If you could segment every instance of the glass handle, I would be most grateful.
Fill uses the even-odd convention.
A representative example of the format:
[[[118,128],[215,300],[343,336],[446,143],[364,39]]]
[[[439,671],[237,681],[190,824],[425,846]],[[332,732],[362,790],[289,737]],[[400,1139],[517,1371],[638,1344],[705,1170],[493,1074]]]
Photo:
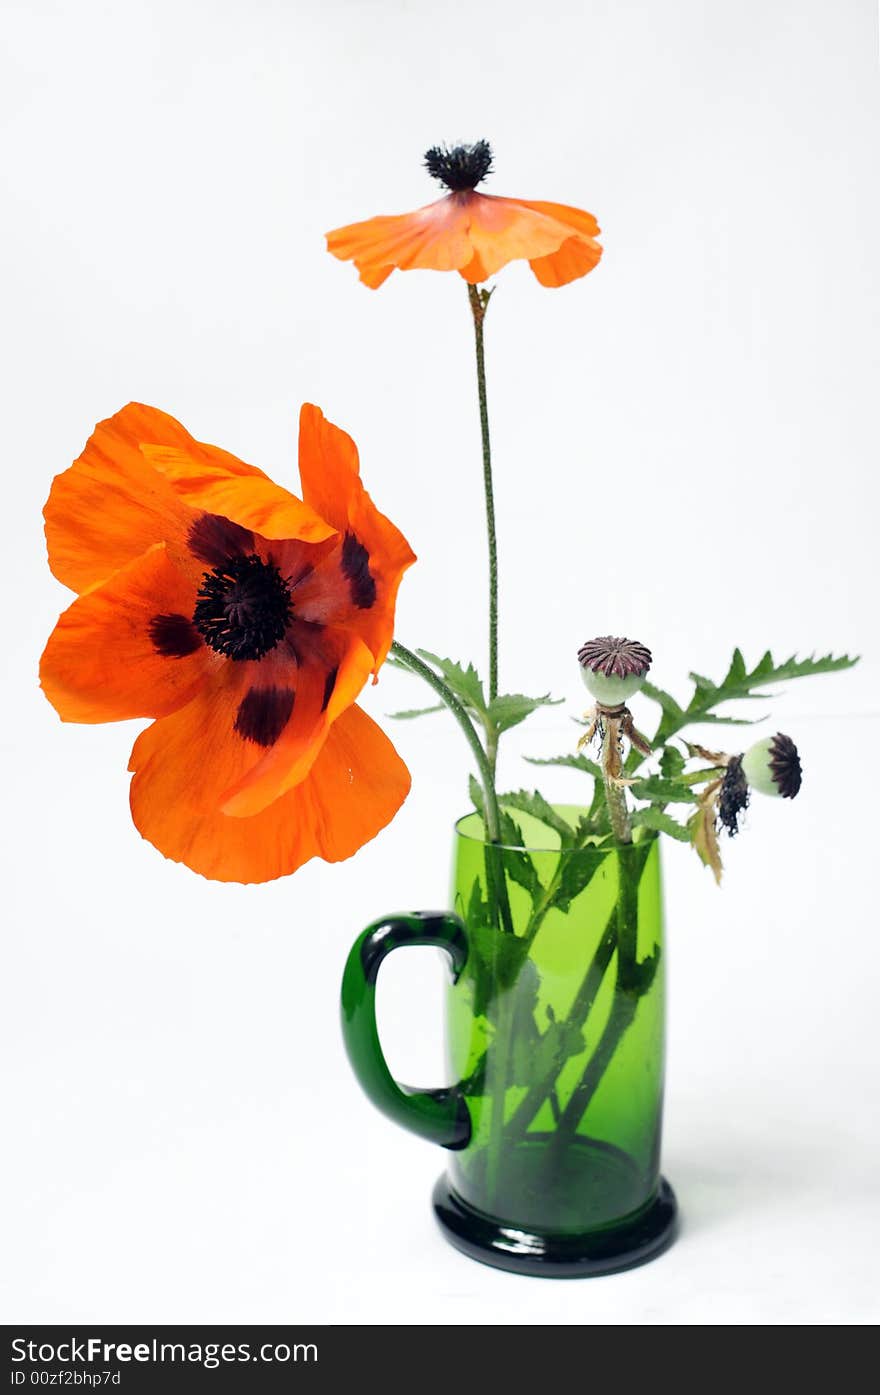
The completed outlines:
[[[417,912],[385,917],[368,926],[354,944],[347,960],[342,987],[342,1026],[346,1049],[357,1079],[373,1104],[399,1124],[433,1142],[450,1149],[463,1149],[471,1139],[471,1120],[463,1094],[458,1086],[432,1090],[418,1090],[398,1083],[391,1076],[380,1045],[375,1015],[375,989],[380,964],[392,950],[409,945],[437,945],[448,953],[455,982],[468,959],[465,925],[456,914],[443,912]]]

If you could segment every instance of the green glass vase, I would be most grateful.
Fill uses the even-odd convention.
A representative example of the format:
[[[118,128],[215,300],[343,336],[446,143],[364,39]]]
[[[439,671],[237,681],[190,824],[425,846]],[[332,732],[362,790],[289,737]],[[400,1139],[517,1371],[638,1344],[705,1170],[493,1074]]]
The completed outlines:
[[[342,986],[343,1032],[353,1069],[370,1099],[396,1121],[450,1150],[449,1167],[434,1189],[434,1211],[447,1238],[464,1253],[490,1264],[527,1274],[569,1277],[614,1272],[643,1262],[665,1250],[676,1232],[676,1198],[659,1172],[664,1064],[664,957],[659,840],[650,832],[627,846],[562,846],[558,835],[527,815],[517,814],[529,848],[487,844],[480,817],[472,813],[455,825],[452,912],[391,915],[368,926],[351,950]],[[447,997],[447,1037],[452,1087],[419,1091],[393,1081],[383,1058],[375,1017],[375,984],[380,964],[390,950],[406,944],[437,944],[448,953],[452,978]],[[582,811],[561,805],[554,815],[575,829]]]

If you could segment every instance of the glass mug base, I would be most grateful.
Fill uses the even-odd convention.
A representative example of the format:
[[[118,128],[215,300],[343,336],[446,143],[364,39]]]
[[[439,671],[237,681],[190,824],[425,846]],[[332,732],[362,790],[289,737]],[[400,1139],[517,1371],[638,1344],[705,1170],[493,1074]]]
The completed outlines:
[[[605,1275],[635,1267],[660,1255],[675,1239],[678,1222],[676,1195],[662,1176],[655,1196],[645,1205],[614,1224],[580,1232],[527,1230],[504,1222],[471,1206],[456,1192],[445,1172],[435,1186],[432,1199],[435,1215],[446,1240],[471,1259],[515,1273],[537,1277],[572,1278]],[[617,1169],[609,1146],[587,1139],[578,1140],[579,1169],[593,1187],[601,1175],[606,1181],[604,1201],[608,1202],[607,1186],[626,1185],[625,1168]],[[534,1139],[539,1148],[544,1140]]]

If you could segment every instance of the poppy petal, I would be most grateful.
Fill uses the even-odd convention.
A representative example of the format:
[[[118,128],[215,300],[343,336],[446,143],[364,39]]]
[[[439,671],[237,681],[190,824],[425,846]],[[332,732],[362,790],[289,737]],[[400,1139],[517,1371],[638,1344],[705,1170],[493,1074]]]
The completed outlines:
[[[528,260],[541,283],[550,286],[562,285],[594,268],[601,256],[601,248],[595,240],[601,230],[593,215],[576,207],[545,201],[516,200],[469,191],[455,192],[411,214],[375,218],[337,230],[327,235],[328,250],[341,259],[353,259],[363,282],[374,289],[382,284],[394,268],[411,269],[456,270],[470,284],[483,282],[512,260]]]
[[[355,265],[358,269],[361,282],[373,289],[377,288],[383,284],[395,269],[392,265],[377,267],[355,261]]]
[[[216,783],[202,760],[185,761],[187,745],[193,745],[195,713],[184,719],[183,711],[154,724],[136,742],[130,767],[135,773],[130,790],[133,819],[141,834],[170,859],[183,863],[206,877],[225,882],[260,883],[291,873],[315,855],[335,862],[351,856],[391,821],[409,791],[411,777],[388,738],[359,707],[353,705],[337,719],[309,774],[300,784],[250,819],[225,816],[198,785],[199,772],[206,775],[216,794]]]
[[[573,236],[565,241],[556,252],[542,258],[532,259],[529,264],[538,281],[546,287],[554,288],[567,284],[591,271],[598,263],[602,254],[602,248],[591,240]]]
[[[143,413],[151,411],[131,403],[114,416],[98,424],[78,460],[54,479],[44,514],[50,566],[57,579],[79,593],[101,583],[159,541],[183,545],[192,514],[165,479],[151,468],[140,451]]]
[[[358,451],[351,437],[326,419],[317,406],[305,403],[300,414],[299,462],[304,500],[342,534],[340,545],[295,592],[295,610],[303,619],[346,626],[363,639],[374,655],[376,671],[385,658],[392,640],[396,599],[402,574],[417,559],[400,531],[376,508],[360,480]]]
[[[322,630],[309,642],[304,632],[313,627],[293,625],[291,632],[300,651],[300,660],[296,672],[295,701],[290,718],[260,760],[224,792],[221,802],[222,813],[243,819],[257,813],[302,781],[315,762],[334,722],[354,701],[366,683],[374,664],[373,654],[358,637],[341,631]]]
[[[594,238],[600,235],[601,229],[594,215],[578,208],[553,202],[520,200],[520,205],[547,216],[564,225],[571,230]]]
[[[41,685],[63,720],[90,723],[169,714],[189,702],[218,661],[205,646],[190,620],[194,602],[192,581],[170,561],[165,545],[160,543],[116,572],[110,579],[76,600],[60,618],[46,646],[40,665]]]
[[[318,855],[330,863],[348,858],[390,821],[405,799],[411,784],[409,772],[386,734],[358,705],[352,705],[337,720],[306,782],[285,798],[295,796],[302,790]]]
[[[488,195],[475,194],[472,201],[469,237],[474,254],[478,256],[487,277],[494,274],[510,261],[517,259],[529,260],[553,253],[572,235],[572,229],[558,219],[520,201]]]
[[[220,448],[196,441],[180,424],[154,409],[141,409],[150,414],[143,428],[145,434],[150,424],[154,423],[154,435],[142,434],[140,449],[147,463],[168,481],[175,493],[193,508],[224,517],[269,539],[299,539],[318,542],[332,535],[333,528],[311,508],[259,470]]]
[[[471,194],[446,196],[412,213],[377,217],[334,230],[326,235],[328,251],[341,260],[353,260],[361,272],[361,279],[370,285],[380,285],[392,268],[446,271],[459,269],[471,259],[473,253],[467,236]],[[378,280],[370,279],[376,274],[380,275]]]

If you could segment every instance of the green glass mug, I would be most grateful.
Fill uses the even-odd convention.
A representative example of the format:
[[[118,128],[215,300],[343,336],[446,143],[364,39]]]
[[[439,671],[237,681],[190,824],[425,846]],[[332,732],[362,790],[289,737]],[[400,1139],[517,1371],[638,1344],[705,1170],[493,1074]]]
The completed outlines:
[[[449,1167],[434,1189],[434,1211],[448,1240],[471,1257],[514,1272],[563,1277],[610,1273],[654,1258],[672,1242],[676,1227],[676,1198],[659,1171],[664,1063],[664,988],[663,923],[659,841],[651,831],[630,845],[563,848],[545,826],[518,814],[531,846],[512,848],[486,842],[480,816],[471,813],[456,824],[453,875],[453,912],[390,915],[369,925],[356,942],[347,961],[342,990],[343,1033],[352,1068],[370,1100],[395,1121],[450,1151]],[[415,1090],[393,1080],[383,1057],[375,1016],[375,988],[379,967],[389,951],[404,945],[437,945],[447,953],[452,975],[447,997],[447,1045],[453,1086],[434,1090]],[[562,805],[555,813],[573,827],[582,811]]]

